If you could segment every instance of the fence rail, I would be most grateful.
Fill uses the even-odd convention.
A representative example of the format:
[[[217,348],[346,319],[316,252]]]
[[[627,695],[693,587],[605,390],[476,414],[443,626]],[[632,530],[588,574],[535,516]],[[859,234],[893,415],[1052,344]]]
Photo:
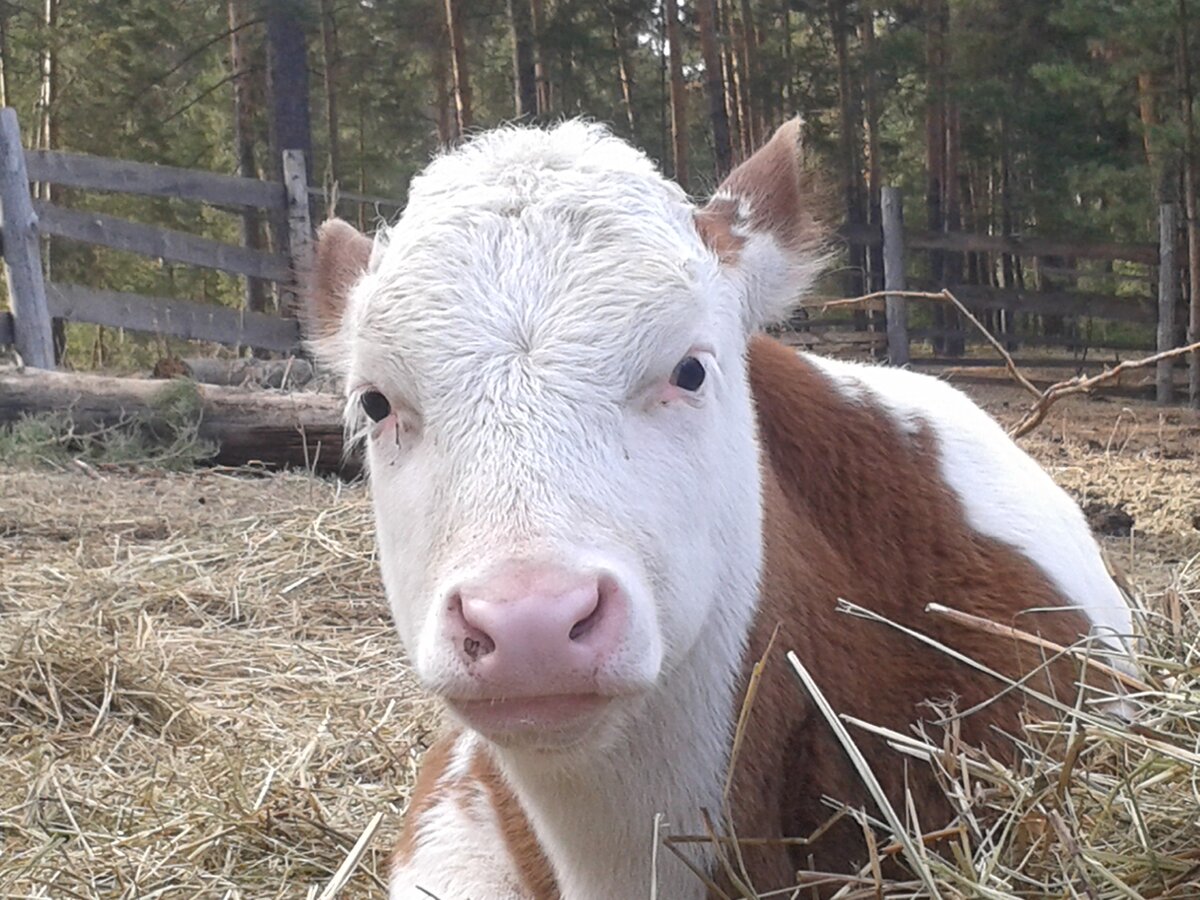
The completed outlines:
[[[282,210],[286,208],[286,196],[283,185],[279,183],[162,165],[112,159],[58,151],[27,150],[25,154],[29,181],[44,182],[75,188],[149,196],[169,197],[240,209]]]

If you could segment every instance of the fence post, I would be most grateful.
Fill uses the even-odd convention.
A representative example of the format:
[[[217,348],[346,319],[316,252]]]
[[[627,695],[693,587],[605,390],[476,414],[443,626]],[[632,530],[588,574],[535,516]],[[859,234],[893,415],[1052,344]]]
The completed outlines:
[[[881,192],[884,275],[884,290],[904,291],[906,287],[902,196],[900,190],[894,187],[883,187]],[[886,316],[887,342],[889,363],[894,366],[903,366],[909,363],[909,343],[907,313],[907,297],[887,296],[886,301]]]
[[[1177,302],[1179,281],[1176,260],[1177,226],[1177,206],[1167,203],[1160,206],[1160,260],[1158,278],[1158,308],[1157,351],[1162,352],[1175,348],[1175,307]],[[1158,403],[1164,405],[1173,400],[1173,360],[1169,359],[1157,362],[1156,383],[1156,398]]]
[[[287,201],[288,235],[288,249],[293,276],[293,287],[285,293],[284,310],[295,313],[298,302],[297,289],[311,268],[313,248],[313,231],[309,206],[308,178],[305,155],[302,150],[291,149],[283,151],[283,172]]]
[[[5,274],[14,323],[14,344],[26,366],[44,369],[55,369],[51,319],[47,306],[38,235],[38,221],[32,207],[25,161],[16,113],[11,107],[0,110],[0,226],[2,230]]]

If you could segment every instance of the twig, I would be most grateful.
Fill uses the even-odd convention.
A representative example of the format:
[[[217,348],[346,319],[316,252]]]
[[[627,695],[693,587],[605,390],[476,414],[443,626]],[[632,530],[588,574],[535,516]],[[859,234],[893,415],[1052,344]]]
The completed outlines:
[[[1191,344],[1155,354],[1141,359],[1124,361],[1112,368],[1090,377],[1077,376],[1054,384],[1041,393],[1039,399],[1020,421],[1009,432],[1011,437],[1018,438],[1037,427],[1044,419],[1051,405],[1062,397],[1074,394],[1087,392],[1095,387],[1118,377],[1126,370],[1146,367],[1161,361],[1177,357],[1200,350],[1200,341]]]

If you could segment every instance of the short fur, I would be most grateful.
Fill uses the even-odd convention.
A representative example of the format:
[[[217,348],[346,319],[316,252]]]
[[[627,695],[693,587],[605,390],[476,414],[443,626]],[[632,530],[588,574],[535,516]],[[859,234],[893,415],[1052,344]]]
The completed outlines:
[[[999,687],[885,627],[834,612],[841,597],[928,633],[1006,673],[1031,669],[1039,661],[1010,644],[969,634],[924,615],[925,603],[939,602],[1068,642],[1098,629],[1116,655],[1130,616],[1075,505],[990,419],[958,392],[922,376],[799,356],[753,331],[784,316],[819,271],[822,239],[802,182],[793,123],[732,174],[710,204],[699,211],[640,154],[597,127],[570,121],[550,130],[508,129],[487,133],[437,160],[415,181],[404,217],[372,246],[335,225],[319,258],[313,312],[317,351],[347,377],[349,424],[365,434],[384,582],[399,631],[419,680],[435,694],[496,700],[451,639],[447,622],[457,587],[529,561],[607,575],[629,601],[621,638],[592,674],[595,692],[611,698],[599,722],[570,739],[529,731],[492,742],[469,730],[452,730],[426,759],[394,862],[392,900],[441,896],[535,900],[646,896],[652,877],[666,899],[695,900],[705,894],[700,880],[666,852],[650,872],[655,818],[675,833],[703,833],[703,810],[718,815],[747,674],[779,627],[735,772],[732,815],[741,837],[807,836],[826,819],[823,794],[865,806],[863,789],[783,665],[782,652],[795,649],[838,709],[904,732],[932,700],[981,701]],[[842,872],[863,859],[862,834],[844,823],[801,852],[747,850],[750,879],[760,891],[785,887],[804,859]],[[962,721],[963,736],[1005,753],[995,729],[1016,729],[1021,702],[1010,695]],[[937,823],[948,811],[927,770],[907,769],[923,825]],[[898,799],[906,771],[894,752],[861,736],[887,791]],[[671,371],[688,356],[701,362],[707,377],[694,392],[673,386]],[[367,390],[384,394],[392,411],[378,423],[366,422],[354,401]],[[1070,666],[1040,676],[1048,689],[1072,694]],[[692,845],[693,864],[715,872],[712,848]]]

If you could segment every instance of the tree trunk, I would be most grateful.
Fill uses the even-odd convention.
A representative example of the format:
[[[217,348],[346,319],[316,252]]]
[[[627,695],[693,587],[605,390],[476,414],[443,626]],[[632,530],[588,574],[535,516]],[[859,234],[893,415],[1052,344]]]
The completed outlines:
[[[436,124],[438,143],[442,146],[449,146],[457,137],[457,117],[451,113],[449,92],[447,87],[449,44],[448,29],[443,20],[441,12],[435,18],[441,23],[431,47],[431,74],[434,84],[434,119]],[[440,8],[442,0],[434,0]]]
[[[336,95],[337,69],[339,62],[336,21],[331,0],[319,0],[320,4],[324,86],[327,126],[327,170],[325,180],[331,187],[339,182],[341,174],[338,104]]]
[[[868,190],[868,221],[878,228],[881,224],[882,218],[881,206],[882,168],[879,134],[880,113],[878,106],[878,93],[875,74],[878,66],[875,45],[875,15],[874,4],[868,0],[864,0],[862,7],[862,19],[860,25],[860,37],[864,59],[863,92],[866,139]],[[883,247],[874,247],[869,255],[871,278],[870,291],[880,290],[883,286]]]
[[[739,77],[737,71],[732,38],[732,24],[729,12],[722,0],[717,0],[716,8],[720,26],[722,67],[725,90],[725,106],[731,134],[731,148],[734,164],[746,157],[747,140],[740,113],[740,102]]]
[[[462,29],[462,20],[459,0],[443,0],[450,46],[453,90],[455,102],[457,130],[460,136],[464,134],[472,127],[472,102],[469,71]]]
[[[529,0],[507,0],[512,47],[514,95],[514,109],[517,118],[531,118],[537,115],[538,102],[536,76],[534,62],[534,43]]]
[[[866,219],[860,187],[861,169],[859,162],[858,121],[853,94],[848,41],[849,24],[846,19],[846,5],[840,0],[829,0],[827,7],[838,72],[840,177],[847,222],[853,227],[865,224]],[[852,297],[864,293],[864,277],[866,265],[866,255],[862,244],[851,244],[849,248],[849,263],[846,273],[846,295]],[[855,331],[866,331],[866,313],[862,310],[854,310]]]
[[[58,90],[58,55],[55,48],[59,15],[59,0],[45,0],[43,10],[46,41],[40,60],[41,76],[39,99],[39,119],[36,145],[45,150],[57,149],[60,145],[59,134],[59,119],[55,108]],[[45,280],[51,280],[58,263],[58,247],[55,241],[47,235],[44,240],[44,253],[43,268]],[[56,363],[61,362],[66,351],[66,331],[64,322],[56,317],[52,322],[52,337]],[[34,194],[44,201],[54,202],[58,193],[55,185],[45,182],[34,186]]]
[[[612,41],[618,67],[618,76],[623,107],[631,137],[636,136],[636,122],[633,98],[634,83],[628,37],[629,25],[627,17],[628,11],[624,9],[619,12],[615,3],[609,3],[608,8],[612,24]]]
[[[11,14],[11,10],[7,3],[0,7],[0,107],[9,106],[8,88],[7,87],[9,62],[8,39],[8,19]]]
[[[714,144],[715,172],[717,183],[732,169],[732,154],[730,142],[729,122],[725,105],[726,90],[723,77],[721,58],[716,37],[716,0],[697,0],[697,10],[700,39],[705,71],[706,85]]]
[[[230,34],[230,60],[233,107],[234,148],[238,175],[245,178],[258,178],[254,147],[254,122],[256,102],[254,94],[249,49],[248,22],[251,18],[247,0],[228,0],[228,15]],[[263,250],[262,218],[259,210],[247,207],[241,212],[241,237],[243,245],[252,249]],[[270,294],[267,284],[260,280],[246,277],[243,298],[244,308],[256,312],[266,312]]]
[[[729,40],[731,68],[734,74],[734,84],[738,110],[737,117],[741,127],[741,151],[743,158],[749,157],[756,149],[757,139],[753,121],[749,62],[747,58],[745,32],[745,23],[735,15],[731,2],[725,18],[729,24]]]
[[[945,169],[945,37],[943,13],[947,0],[925,0],[926,20],[925,51],[927,73],[926,148],[927,181],[926,200],[928,227],[931,232],[945,231],[944,191],[943,180]],[[935,352],[940,355],[945,352],[946,342],[942,334],[947,326],[946,310],[944,304],[934,304],[934,329],[939,332],[932,341]],[[944,280],[944,253],[934,249],[930,254],[930,275],[935,287],[941,286]]]
[[[548,117],[552,111],[552,94],[549,76],[545,61],[545,23],[544,0],[531,0],[535,79],[537,88],[537,111],[539,116]]]
[[[1188,343],[1200,342],[1200,226],[1197,193],[1200,189],[1200,161],[1198,154],[1194,109],[1195,97],[1193,90],[1189,41],[1189,19],[1188,0],[1179,0],[1179,57],[1182,115],[1184,130],[1184,202],[1186,219],[1189,311],[1187,339]],[[1200,410],[1200,351],[1194,351],[1189,358],[1189,405]]]
[[[273,167],[282,181],[282,162],[280,156],[285,149],[302,150],[311,173],[312,143],[309,104],[310,100],[306,36],[303,25],[306,0],[267,0],[268,88],[271,104],[271,120],[274,156]]]
[[[761,111],[763,106],[763,102],[757,34],[750,0],[740,0],[741,24],[740,44],[745,62],[743,74],[746,88],[745,113],[751,145],[751,152],[763,141],[765,134]]]
[[[687,191],[689,182],[688,161],[686,95],[683,77],[681,31],[676,0],[664,0],[670,81],[671,129],[673,153],[674,175],[676,181]]]

